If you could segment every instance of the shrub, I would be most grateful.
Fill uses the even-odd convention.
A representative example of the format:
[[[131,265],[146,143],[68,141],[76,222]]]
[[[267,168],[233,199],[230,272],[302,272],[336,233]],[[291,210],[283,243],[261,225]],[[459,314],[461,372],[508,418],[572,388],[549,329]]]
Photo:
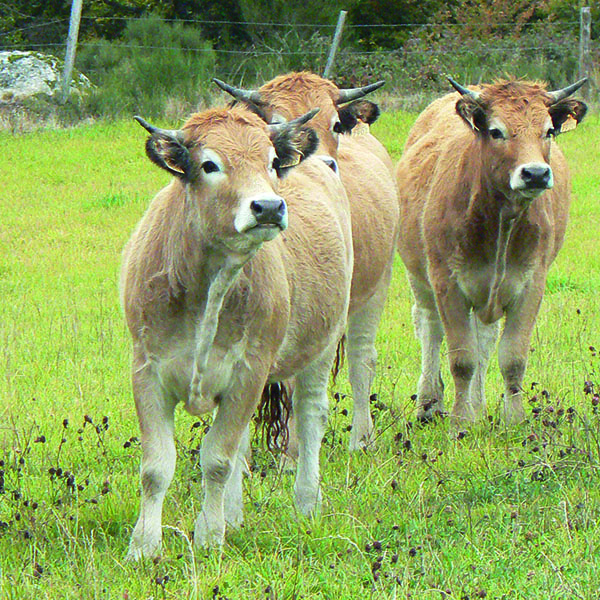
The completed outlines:
[[[361,53],[349,48],[342,49],[336,61],[334,78],[339,85],[346,86],[364,85],[378,79],[386,79],[389,83],[385,91],[394,91],[399,95],[426,94],[438,94],[450,91],[446,76],[450,75],[466,84],[490,81],[503,76],[514,76],[547,81],[551,87],[559,88],[574,81],[578,74],[578,46],[575,32],[540,23],[537,27],[528,27],[519,34],[508,36],[493,33],[486,35],[471,35],[463,28],[453,28],[444,25],[415,29],[404,45],[393,51],[380,50],[372,53]]]
[[[87,110],[93,114],[114,116],[139,113],[151,117],[163,116],[169,104],[191,110],[201,100],[206,100],[205,93],[215,68],[215,55],[210,43],[203,39],[199,30],[177,23],[168,23],[157,17],[151,17],[129,21],[121,40],[110,42],[102,40],[82,44],[78,59],[78,68],[88,76],[98,88],[87,98]]]

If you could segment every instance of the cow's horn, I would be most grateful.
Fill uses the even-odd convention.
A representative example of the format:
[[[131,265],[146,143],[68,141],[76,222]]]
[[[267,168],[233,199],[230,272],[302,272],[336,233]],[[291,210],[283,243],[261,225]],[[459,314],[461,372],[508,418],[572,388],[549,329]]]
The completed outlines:
[[[571,95],[587,82],[588,78],[586,77],[577,82],[559,90],[547,92],[552,99],[552,105],[562,100]]]
[[[460,93],[464,96],[472,97],[473,100],[478,101],[480,97],[480,93],[469,89],[463,86],[448,76],[447,78],[450,84]]]
[[[341,104],[349,102],[357,99],[362,97],[375,90],[381,87],[386,83],[382,80],[362,87],[343,89],[339,89],[339,95],[336,104]]]
[[[269,124],[268,126],[270,131],[276,133],[280,132],[292,126],[296,125],[298,126],[303,125],[311,119],[319,112],[320,108],[315,108],[310,111],[292,120],[281,123]]]
[[[241,101],[252,102],[257,103],[261,103],[260,93],[256,90],[246,90],[241,88],[237,88],[226,83],[216,78],[213,78],[213,82],[219,86],[222,90],[228,93],[235,98]]]
[[[159,128],[152,125],[139,116],[134,116],[133,118],[152,135],[157,135],[157,136],[174,138],[181,142],[182,142],[184,136],[182,130],[168,130]]]

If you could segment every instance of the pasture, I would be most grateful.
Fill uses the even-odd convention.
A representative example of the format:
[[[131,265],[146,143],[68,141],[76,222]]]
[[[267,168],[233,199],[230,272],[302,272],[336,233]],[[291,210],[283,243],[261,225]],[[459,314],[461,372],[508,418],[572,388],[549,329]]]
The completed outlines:
[[[202,499],[197,449],[210,419],[199,420],[177,410],[177,472],[165,500],[163,557],[133,565],[123,560],[139,507],[139,450],[137,421],[129,384],[129,340],[118,303],[117,278],[121,249],[153,195],[169,178],[146,159],[143,146],[147,135],[133,122],[88,124],[62,131],[40,131],[15,137],[0,132],[0,474],[0,599],[293,599],[492,598],[521,599],[598,598],[600,594],[600,413],[600,257],[599,251],[600,118],[591,114],[577,130],[559,137],[573,176],[573,205],[565,244],[552,270],[533,338],[525,381],[527,423],[507,429],[497,418],[502,384],[494,356],[488,380],[489,420],[459,432],[446,420],[423,428],[414,423],[414,401],[420,358],[410,316],[411,298],[399,260],[378,339],[379,365],[371,404],[378,439],[366,453],[347,454],[351,404],[345,370],[331,390],[330,420],[321,455],[324,499],[322,513],[308,520],[293,508],[292,476],[279,470],[277,457],[262,448],[259,436],[254,437],[251,474],[245,481],[245,525],[229,533],[223,551],[192,551],[191,530]],[[384,114],[372,129],[397,160],[415,114]],[[452,398],[451,378],[444,363],[447,404]]]

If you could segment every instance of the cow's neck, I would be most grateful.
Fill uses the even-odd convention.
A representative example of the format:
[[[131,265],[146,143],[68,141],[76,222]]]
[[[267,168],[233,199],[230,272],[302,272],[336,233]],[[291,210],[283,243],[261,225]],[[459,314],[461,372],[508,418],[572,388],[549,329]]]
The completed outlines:
[[[477,315],[483,323],[493,323],[503,316],[503,308],[500,297],[500,290],[506,278],[508,252],[512,236],[517,224],[527,211],[529,204],[516,205],[499,192],[492,191],[482,180],[480,187],[472,195],[467,216],[467,224],[472,224],[476,227],[484,227],[486,231],[483,237],[479,231],[478,238],[489,242],[491,246],[479,248],[480,252],[489,256],[493,261],[488,297],[484,305],[476,310]]]
[[[246,263],[254,256],[255,252],[244,254],[235,253],[203,235],[198,219],[191,217],[186,220],[184,235],[185,243],[181,245],[180,265],[185,263],[185,272],[186,281],[184,285],[190,300],[198,310],[195,340],[195,358],[193,370],[192,386],[197,390],[201,389],[202,379],[207,367],[209,355],[217,334],[219,319],[224,300],[236,284],[240,272]]]

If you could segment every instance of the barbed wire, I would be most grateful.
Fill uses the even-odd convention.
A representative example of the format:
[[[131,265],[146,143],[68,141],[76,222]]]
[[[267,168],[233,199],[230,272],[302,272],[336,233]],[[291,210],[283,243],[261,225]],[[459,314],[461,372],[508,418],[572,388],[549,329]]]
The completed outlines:
[[[7,36],[15,33],[48,26],[53,25],[60,23],[65,23],[70,21],[67,17],[63,19],[56,19],[51,21],[40,23],[33,24],[13,29],[6,31],[0,31],[0,36]]]
[[[232,55],[238,55],[248,57],[281,56],[299,56],[303,55],[322,56],[326,53],[325,51],[289,50],[261,50],[257,49],[235,50],[216,49],[208,47],[202,48],[183,48],[179,46],[157,46],[126,44],[119,44],[119,48],[141,50],[179,51],[201,53],[210,53]],[[447,53],[447,49],[415,49],[399,48],[392,50],[378,50],[372,51],[364,50],[352,50],[346,49],[342,51],[345,56],[370,56],[417,55],[442,55]],[[561,44],[557,43],[540,46],[528,46],[514,45],[492,46],[485,44],[485,53],[498,53],[511,51],[530,52],[540,52],[554,49]],[[65,48],[67,43],[61,42],[53,43],[27,44],[27,48]],[[455,48],[452,53],[459,54],[467,54],[475,52],[470,48]],[[84,42],[78,45],[84,47],[100,46],[99,42]],[[18,50],[22,49],[14,44],[11,49]]]
[[[115,40],[119,47],[135,50],[170,51],[179,51],[197,53],[213,53],[223,55],[240,55],[258,57],[273,55],[284,56],[309,55],[314,56],[324,55],[325,50],[299,50],[247,48],[243,49],[227,49],[208,47],[192,47],[128,44]],[[285,27],[291,30],[296,27],[331,28],[335,26],[313,23],[302,23],[298,24],[219,20],[185,19],[168,19],[159,17],[160,21],[191,23],[209,25],[268,26]],[[448,23],[393,23],[391,24],[368,24],[348,25],[347,29],[413,28],[419,30],[430,28],[439,28],[450,31],[459,28],[472,27],[468,24]],[[445,53],[441,50],[427,50],[402,47],[396,49],[359,50],[346,48],[342,50],[343,54],[354,56],[377,56],[421,54],[439,55]],[[525,47],[511,44],[490,46],[486,43],[485,52],[497,53],[517,50],[525,52],[543,51],[553,49],[553,40],[549,40],[548,44]],[[5,50],[22,49],[60,48],[66,46],[66,42],[57,42],[33,43],[26,41],[1,45]],[[518,25],[535,26],[554,29],[579,25],[577,21],[560,21],[556,20],[521,24],[513,22],[498,23],[494,25],[514,26]],[[14,33],[66,23],[69,19],[55,19],[47,22],[33,24],[8,31],[0,32],[0,37],[6,37]],[[107,21],[141,21],[148,17],[92,16],[85,16],[81,18],[101,24]],[[78,47],[88,47],[103,44],[106,40],[99,39],[79,42]],[[470,49],[456,49],[455,52],[468,53]]]
[[[279,27],[291,29],[298,27],[320,29],[334,29],[335,25],[319,23],[293,23],[246,21],[220,20],[188,19],[177,19],[154,17],[162,22],[173,23],[192,23],[200,25],[226,25],[260,27]],[[365,24],[349,24],[345,26],[345,30],[360,29],[393,29],[402,28],[423,29],[439,27],[450,29],[473,27],[467,23],[453,23],[433,22],[431,23],[387,23]],[[489,26],[498,27],[512,26],[519,27],[549,27],[554,28],[579,25],[578,21],[569,21],[557,20],[555,21],[540,21],[523,23],[512,21],[504,21],[491,24]],[[62,18],[40,23],[33,24],[0,32],[0,37],[32,29],[45,27],[62,23],[68,23],[69,18]],[[82,16],[81,21],[93,21],[101,24],[107,21],[140,21],[145,20],[149,17],[98,16]]]

